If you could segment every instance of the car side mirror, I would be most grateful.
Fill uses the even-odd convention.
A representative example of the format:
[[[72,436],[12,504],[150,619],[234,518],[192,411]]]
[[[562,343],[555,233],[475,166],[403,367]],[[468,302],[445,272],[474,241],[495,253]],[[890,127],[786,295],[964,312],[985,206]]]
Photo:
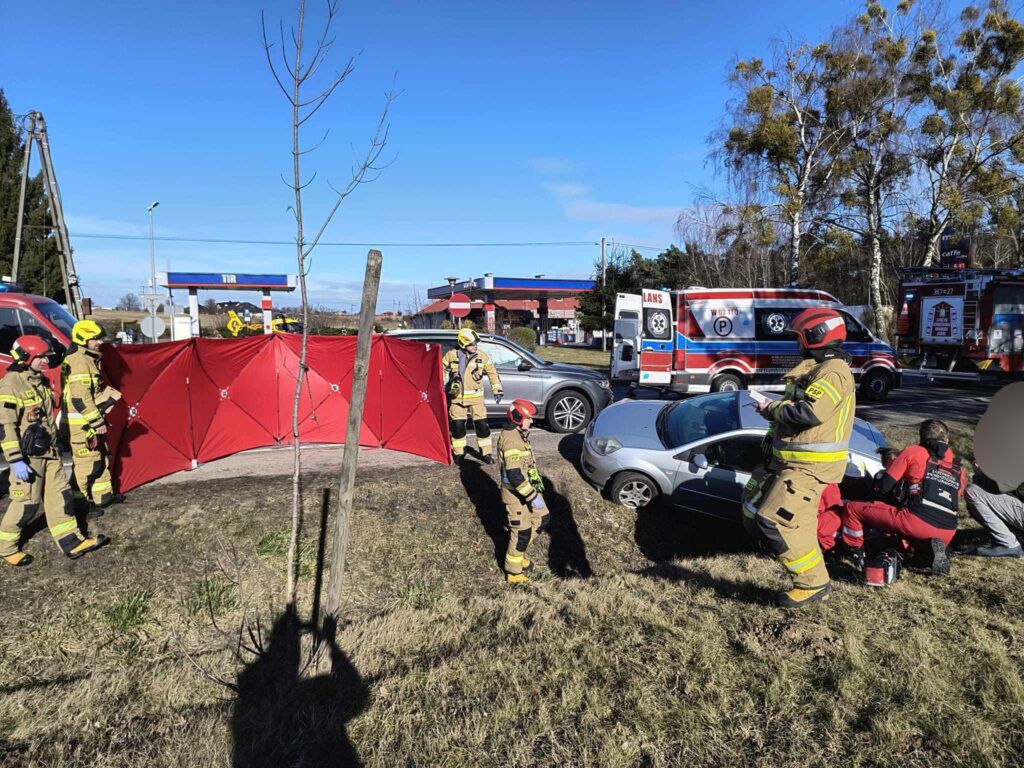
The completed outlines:
[[[532,363],[527,360],[523,359],[519,361],[518,366],[518,371],[529,371],[534,367]]]
[[[709,469],[710,464],[705,454],[699,453],[701,454],[697,454],[690,459],[691,463],[692,463],[700,469],[705,470]]]

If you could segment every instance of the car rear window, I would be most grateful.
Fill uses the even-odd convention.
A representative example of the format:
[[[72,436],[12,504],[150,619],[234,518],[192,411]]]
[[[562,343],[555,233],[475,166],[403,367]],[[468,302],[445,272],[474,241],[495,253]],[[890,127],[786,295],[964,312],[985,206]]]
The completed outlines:
[[[740,425],[737,393],[721,393],[696,398],[666,405],[658,416],[657,426],[659,436],[666,448],[676,448],[712,436],[739,429]]]

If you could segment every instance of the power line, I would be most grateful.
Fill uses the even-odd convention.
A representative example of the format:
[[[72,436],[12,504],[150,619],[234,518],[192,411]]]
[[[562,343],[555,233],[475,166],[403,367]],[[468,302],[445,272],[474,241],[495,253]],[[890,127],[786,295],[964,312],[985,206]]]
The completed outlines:
[[[317,246],[334,247],[553,247],[598,245],[594,240],[582,241],[514,242],[481,242],[477,243],[457,242],[332,242],[321,241]],[[153,239],[158,241],[215,244],[260,245],[280,245],[295,246],[295,241],[259,240],[251,240],[224,238],[201,238],[166,236],[158,236]],[[74,233],[71,237],[116,240],[149,240],[148,236],[140,235],[127,235],[92,233]]]
[[[575,247],[600,245],[599,241],[587,240],[577,241],[533,241],[511,242],[339,242],[321,241],[317,246],[332,247],[410,247],[423,248],[444,247],[448,248],[469,247]],[[213,244],[294,246],[296,241],[282,240],[257,240],[226,238],[208,238],[169,236],[155,236],[154,241]],[[145,235],[133,235],[102,233],[71,233],[75,238],[137,241],[150,239]],[[663,251],[667,246],[659,246],[625,243],[617,241],[609,241],[609,245],[616,245],[640,250]]]

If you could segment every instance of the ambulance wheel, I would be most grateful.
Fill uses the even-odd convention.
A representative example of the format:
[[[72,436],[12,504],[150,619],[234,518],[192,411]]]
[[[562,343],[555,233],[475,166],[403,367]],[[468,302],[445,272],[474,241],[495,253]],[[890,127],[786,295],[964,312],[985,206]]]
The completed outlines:
[[[862,377],[859,388],[859,393],[863,399],[871,401],[881,401],[886,399],[892,386],[892,379],[886,371],[880,369],[876,369],[868,372]]]
[[[721,374],[714,378],[711,385],[712,392],[736,392],[746,388],[744,382],[739,376],[732,374]]]
[[[616,476],[613,481],[609,492],[609,496],[613,502],[630,509],[638,509],[649,505],[657,498],[660,493],[658,486],[647,476],[638,472],[627,471]]]

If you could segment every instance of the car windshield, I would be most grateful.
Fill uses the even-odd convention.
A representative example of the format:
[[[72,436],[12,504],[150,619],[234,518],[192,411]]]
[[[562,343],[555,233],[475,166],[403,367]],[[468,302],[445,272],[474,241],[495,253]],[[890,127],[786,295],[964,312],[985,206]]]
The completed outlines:
[[[53,301],[46,301],[36,304],[38,311],[50,322],[63,333],[66,338],[70,339],[75,321],[74,317],[68,312],[66,308]]]
[[[714,435],[740,429],[738,398],[736,393],[721,393],[668,404],[661,411],[657,419],[657,429],[659,437],[666,448],[673,449]]]

